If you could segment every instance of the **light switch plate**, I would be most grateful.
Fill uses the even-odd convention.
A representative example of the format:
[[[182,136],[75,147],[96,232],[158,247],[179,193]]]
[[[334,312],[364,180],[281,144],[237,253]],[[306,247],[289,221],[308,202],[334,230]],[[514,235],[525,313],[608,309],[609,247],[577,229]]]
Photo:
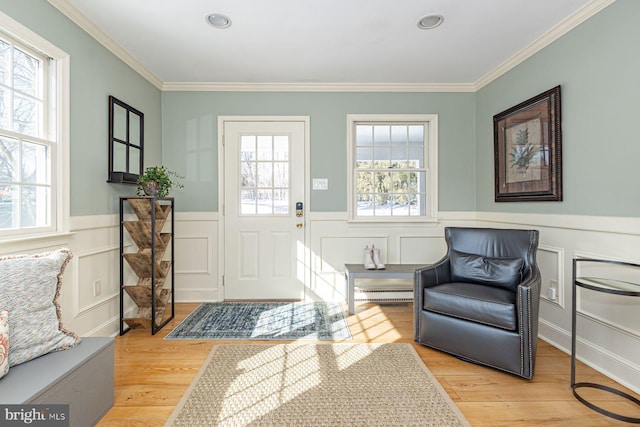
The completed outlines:
[[[328,188],[328,179],[324,179],[314,178],[312,182],[312,186],[313,190],[327,190]]]

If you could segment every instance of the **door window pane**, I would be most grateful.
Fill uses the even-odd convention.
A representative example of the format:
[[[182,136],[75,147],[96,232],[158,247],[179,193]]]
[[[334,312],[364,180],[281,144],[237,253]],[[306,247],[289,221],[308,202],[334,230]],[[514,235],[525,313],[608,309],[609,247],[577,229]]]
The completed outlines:
[[[274,136],[274,160],[288,161],[289,157],[289,141],[287,136]]]
[[[274,213],[275,214],[283,215],[288,213],[289,199],[289,193],[288,189],[274,189],[274,201],[273,205]]]
[[[240,157],[241,161],[256,161],[256,136],[241,136],[241,148]]]
[[[269,162],[260,162],[257,164],[258,188],[269,188],[273,187],[273,164]]]
[[[272,160],[273,150],[273,137],[269,136],[257,136],[257,152],[258,160],[267,161]]]
[[[273,171],[274,187],[285,189],[289,188],[289,180],[288,163],[284,162],[273,162]]]
[[[290,211],[289,204],[289,137],[285,135],[243,135],[240,140],[239,190],[241,195],[240,215],[288,215]]]
[[[249,190],[243,190],[240,192],[241,196],[241,215],[254,215],[258,212],[255,210],[257,209],[256,198],[256,192],[254,188]]]
[[[240,168],[241,168],[240,185],[241,188],[256,188],[256,169],[255,171],[256,163],[254,162],[242,162]]]
[[[273,189],[259,189],[257,193],[258,195],[257,206],[257,210],[258,214],[273,214]]]

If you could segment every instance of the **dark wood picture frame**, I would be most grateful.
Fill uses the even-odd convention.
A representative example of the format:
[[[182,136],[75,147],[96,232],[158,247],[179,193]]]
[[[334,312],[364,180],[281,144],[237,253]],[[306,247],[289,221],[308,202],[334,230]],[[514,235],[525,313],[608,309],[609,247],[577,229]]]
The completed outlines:
[[[561,95],[560,86],[555,87],[494,116],[495,202],[519,201],[562,201],[561,113]]]

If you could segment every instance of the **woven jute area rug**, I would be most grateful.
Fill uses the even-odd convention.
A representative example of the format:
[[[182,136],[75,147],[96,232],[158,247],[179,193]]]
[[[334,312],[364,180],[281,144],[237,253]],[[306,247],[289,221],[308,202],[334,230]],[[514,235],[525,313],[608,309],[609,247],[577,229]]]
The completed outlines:
[[[317,344],[246,344],[214,346],[208,358],[168,420],[166,426],[425,426],[470,426],[460,411],[426,367],[410,344],[363,344],[341,343]]]

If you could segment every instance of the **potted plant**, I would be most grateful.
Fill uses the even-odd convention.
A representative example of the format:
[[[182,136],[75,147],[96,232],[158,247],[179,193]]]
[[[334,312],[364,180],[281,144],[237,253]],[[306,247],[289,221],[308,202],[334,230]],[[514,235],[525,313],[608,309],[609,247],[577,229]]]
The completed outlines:
[[[165,166],[150,166],[145,169],[143,174],[139,176],[137,182],[138,186],[136,194],[140,196],[144,195],[164,198],[168,196],[172,188],[183,188],[184,186],[178,180],[185,178],[173,171],[168,170]]]

